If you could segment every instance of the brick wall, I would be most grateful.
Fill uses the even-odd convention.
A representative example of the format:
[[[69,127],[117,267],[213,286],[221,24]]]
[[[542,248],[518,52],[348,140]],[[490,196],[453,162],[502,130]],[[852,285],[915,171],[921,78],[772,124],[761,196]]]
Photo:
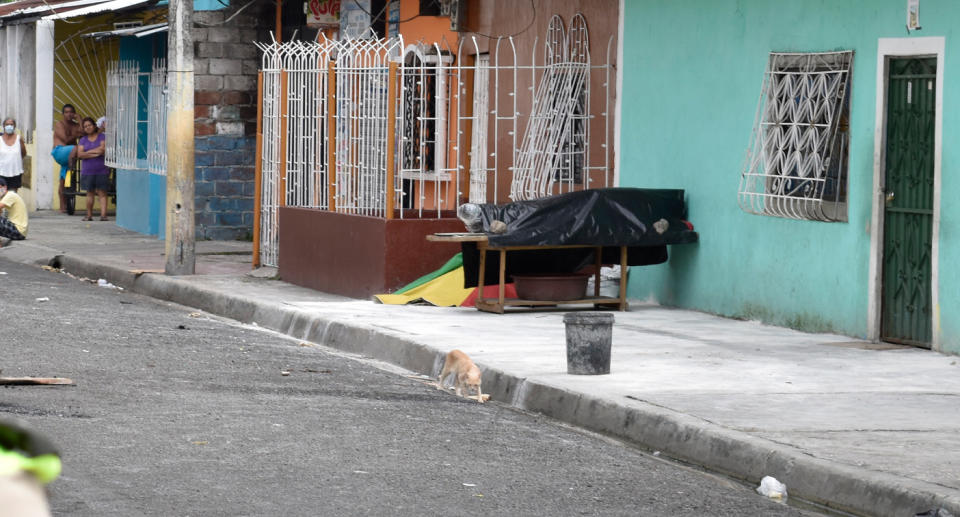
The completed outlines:
[[[259,65],[258,52],[253,43],[257,37],[258,16],[244,12],[232,17],[234,8],[221,11],[198,11],[194,13],[195,166],[196,238],[217,240],[248,239],[252,236],[253,212],[257,72]]]

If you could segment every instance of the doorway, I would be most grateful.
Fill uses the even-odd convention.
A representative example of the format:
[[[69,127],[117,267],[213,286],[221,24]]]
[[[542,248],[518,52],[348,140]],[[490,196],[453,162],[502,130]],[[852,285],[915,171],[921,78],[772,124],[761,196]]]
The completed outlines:
[[[903,57],[890,59],[888,65],[883,180],[883,236],[880,333],[880,340],[930,348],[933,334],[933,258],[935,190],[935,157],[938,150],[935,144],[937,109],[937,57]]]

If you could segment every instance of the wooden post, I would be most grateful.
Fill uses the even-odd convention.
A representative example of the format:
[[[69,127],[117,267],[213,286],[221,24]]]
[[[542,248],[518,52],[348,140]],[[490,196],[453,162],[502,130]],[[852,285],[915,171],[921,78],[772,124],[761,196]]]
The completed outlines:
[[[388,104],[387,115],[386,178],[386,220],[394,219],[395,201],[395,158],[397,83],[397,75],[398,67],[396,62],[391,61],[389,64],[388,74]]]
[[[595,259],[594,290],[594,296],[599,298],[600,294],[601,273],[602,265],[602,255],[603,247],[598,246],[595,250]]]
[[[263,87],[263,72],[259,70],[257,80],[257,98],[256,131],[255,172],[253,227],[253,248],[252,267],[255,269],[261,265],[260,258],[260,229],[262,202],[262,146],[263,142],[262,131]]]
[[[481,243],[477,243],[479,254],[479,274],[477,292],[477,297],[475,303],[476,307],[483,303],[484,299],[485,276],[486,258],[487,253],[486,242]]]
[[[620,255],[620,264],[621,268],[620,272],[619,297],[619,311],[627,311],[626,293],[627,285],[627,274],[628,252],[627,246],[621,246]]]
[[[498,299],[501,310],[502,311],[505,299],[505,279],[506,259],[507,253],[506,249],[501,249],[499,256],[500,261],[499,264],[499,280]]]
[[[165,272],[169,275],[189,275],[195,273],[195,234],[194,107],[194,78],[192,29],[193,21],[193,0],[170,0],[168,15],[169,30],[168,41],[168,72],[167,139],[168,167],[166,181]]]
[[[282,12],[283,0],[276,0],[275,17],[275,38],[277,43],[282,43]]]
[[[337,111],[336,102],[336,71],[335,62],[331,61],[328,67],[328,89],[327,93],[328,111],[328,172],[327,176],[328,182],[328,210],[332,212],[336,212],[336,175],[337,171],[336,156],[337,137],[336,134],[336,115]]]

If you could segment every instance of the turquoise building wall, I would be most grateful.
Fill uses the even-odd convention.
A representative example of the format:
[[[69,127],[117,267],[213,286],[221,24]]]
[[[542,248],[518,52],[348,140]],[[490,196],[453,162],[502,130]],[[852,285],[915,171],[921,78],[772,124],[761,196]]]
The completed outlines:
[[[952,266],[960,252],[957,235],[960,206],[950,201],[960,189],[956,173],[960,151],[954,144],[960,129],[956,56],[960,54],[960,8],[951,0],[922,0],[920,10],[921,31],[906,31],[906,2],[899,0],[844,1],[726,0],[686,0],[675,2],[625,0],[623,33],[620,186],[686,189],[690,217],[701,237],[698,245],[670,247],[670,260],[664,265],[636,268],[630,273],[629,296],[812,331],[830,331],[863,337],[868,334],[870,237],[874,164],[878,38],[945,37],[944,66],[941,215],[938,282],[940,327],[933,330],[944,351],[960,352],[960,276]],[[792,220],[747,214],[737,204],[739,181],[752,131],[769,51],[813,52],[854,49],[848,178],[848,222],[834,223]]]

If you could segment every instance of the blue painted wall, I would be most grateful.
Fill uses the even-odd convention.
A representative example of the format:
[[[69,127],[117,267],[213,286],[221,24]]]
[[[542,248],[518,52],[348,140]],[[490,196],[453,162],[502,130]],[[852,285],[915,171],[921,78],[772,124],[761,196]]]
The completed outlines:
[[[145,169],[136,169],[132,170],[120,169],[117,172],[117,212],[116,219],[118,226],[149,235],[156,235],[163,240],[165,227],[164,211],[166,195],[166,176],[153,174]]]
[[[231,16],[227,25],[220,13],[198,13],[198,23],[193,30],[196,45],[195,68],[195,199],[197,239],[250,239],[252,235],[253,211],[257,68],[259,64],[258,54],[253,44],[260,21],[252,11],[239,16]],[[148,102],[148,79],[144,75],[141,79],[138,121],[138,169],[119,171],[118,176],[118,225],[140,232],[164,237],[166,177],[149,173],[146,169]],[[120,59],[138,61],[141,73],[151,70],[154,57],[166,57],[167,34],[161,33],[146,38],[124,37],[120,44]],[[193,4],[196,11],[223,9],[227,1],[212,0]]]
[[[634,269],[630,277],[629,296],[731,316],[749,318],[812,331],[832,331],[865,337],[868,323],[870,236],[876,96],[877,38],[945,37],[942,193],[939,264],[940,328],[934,328],[945,350],[960,351],[960,275],[950,266],[960,255],[960,241],[956,238],[960,207],[948,201],[960,190],[956,171],[960,149],[950,144],[960,135],[960,110],[953,109],[960,93],[955,56],[960,55],[960,43],[955,34],[960,25],[960,10],[952,0],[923,0],[920,15],[922,30],[907,34],[905,1],[838,2],[834,0],[685,0],[679,3],[626,0],[624,40],[620,185],[687,189],[689,216],[702,237],[698,245],[672,247],[667,264]],[[768,55],[772,51],[855,50],[851,106],[848,223],[798,221],[746,214],[737,205],[739,178],[752,130]]]
[[[138,161],[136,170],[117,170],[117,224],[122,227],[150,235],[157,235],[162,239],[164,230],[165,176],[150,173],[147,169],[147,124],[149,104],[149,76],[140,76],[137,121]],[[139,38],[131,36],[121,38],[119,46],[119,60],[137,61],[141,73],[151,72],[154,58],[166,57],[166,32]]]

